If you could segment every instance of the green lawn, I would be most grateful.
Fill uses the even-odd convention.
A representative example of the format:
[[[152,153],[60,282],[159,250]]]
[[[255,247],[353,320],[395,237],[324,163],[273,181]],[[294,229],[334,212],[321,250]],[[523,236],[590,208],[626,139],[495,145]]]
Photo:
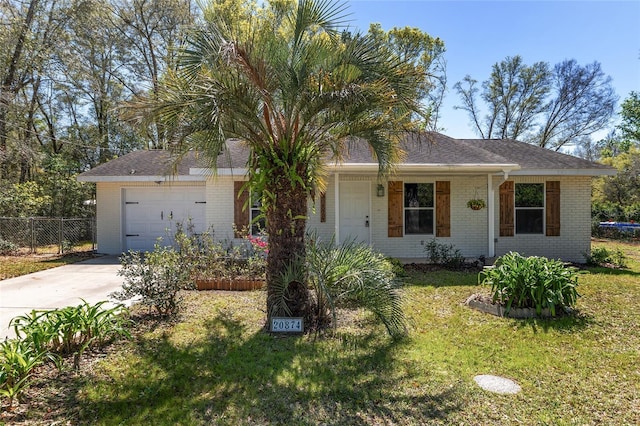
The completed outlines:
[[[93,256],[90,244],[85,244],[75,251],[71,253],[63,254],[33,255],[0,256],[0,280],[11,278],[56,267],[78,262],[89,258]]]
[[[395,343],[364,313],[351,313],[333,336],[273,337],[261,331],[264,319],[264,293],[188,292],[186,312],[175,324],[144,323],[137,339],[113,346],[108,354],[84,365],[82,375],[67,374],[54,385],[36,382],[39,397],[32,393],[25,414],[13,420],[43,419],[44,423],[155,425],[316,424],[421,424],[640,425],[640,246],[617,243],[629,256],[628,270],[593,269],[580,277],[578,315],[555,320],[519,320],[501,319],[471,310],[462,304],[467,297],[478,290],[476,274],[441,272],[409,275],[406,295],[407,311],[411,321],[410,339]],[[480,389],[472,380],[476,374],[494,374],[510,378],[521,384],[522,392],[516,395],[496,395]]]

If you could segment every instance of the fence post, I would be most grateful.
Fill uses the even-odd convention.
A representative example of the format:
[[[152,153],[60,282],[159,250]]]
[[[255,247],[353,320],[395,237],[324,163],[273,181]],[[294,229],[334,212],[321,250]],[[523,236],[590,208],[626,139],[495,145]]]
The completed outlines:
[[[59,249],[58,254],[64,254],[63,239],[63,235],[64,218],[60,218],[58,237],[59,243]]]
[[[30,239],[31,245],[30,250],[32,254],[36,254],[36,244],[35,227],[35,223],[33,217],[29,217],[30,230],[30,234],[31,238]]]

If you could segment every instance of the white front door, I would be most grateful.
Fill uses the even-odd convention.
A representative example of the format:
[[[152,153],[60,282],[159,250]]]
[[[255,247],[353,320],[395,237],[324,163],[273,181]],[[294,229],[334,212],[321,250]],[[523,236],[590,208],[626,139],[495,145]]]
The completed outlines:
[[[163,245],[172,245],[173,241],[172,237],[176,229],[176,223],[182,223],[186,232],[189,219],[195,233],[203,233],[206,228],[206,220],[205,215],[206,209],[205,192],[204,187],[172,187],[168,185],[160,187],[126,188],[124,192],[124,250],[151,251],[157,239],[161,236]]]
[[[340,242],[354,240],[368,244],[370,243],[370,226],[371,222],[370,203],[370,182],[366,181],[348,181],[344,182],[340,182],[339,195],[339,236]]]

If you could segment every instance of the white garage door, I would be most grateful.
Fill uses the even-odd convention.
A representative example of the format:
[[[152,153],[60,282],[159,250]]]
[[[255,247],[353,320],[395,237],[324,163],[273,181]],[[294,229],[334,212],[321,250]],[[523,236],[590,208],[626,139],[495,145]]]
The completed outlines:
[[[176,228],[176,223],[182,223],[186,229],[189,219],[193,225],[194,233],[203,233],[206,229],[205,213],[206,209],[205,192],[204,187],[176,187],[164,186],[159,188],[128,188],[124,190],[124,233],[126,250],[152,251],[157,238],[162,237],[162,245],[173,245],[172,236]]]

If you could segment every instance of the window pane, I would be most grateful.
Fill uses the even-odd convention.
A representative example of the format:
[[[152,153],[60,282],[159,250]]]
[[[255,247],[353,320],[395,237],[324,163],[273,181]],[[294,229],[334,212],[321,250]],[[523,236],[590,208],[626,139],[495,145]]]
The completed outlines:
[[[433,207],[434,205],[433,183],[406,183],[405,188],[404,207]]]
[[[544,184],[515,184],[515,207],[544,207]]]
[[[260,209],[255,209],[251,208],[251,235],[258,235],[262,231],[266,231],[266,222],[264,216],[260,217],[261,213]],[[256,221],[257,217],[259,219]]]
[[[414,210],[405,210],[405,234],[433,234],[433,222],[434,214],[432,209],[428,209],[420,210],[416,209]]]
[[[543,209],[516,209],[516,234],[543,234]]]
[[[262,204],[260,195],[256,193],[251,193],[252,204],[251,207],[256,208],[260,208]]]

